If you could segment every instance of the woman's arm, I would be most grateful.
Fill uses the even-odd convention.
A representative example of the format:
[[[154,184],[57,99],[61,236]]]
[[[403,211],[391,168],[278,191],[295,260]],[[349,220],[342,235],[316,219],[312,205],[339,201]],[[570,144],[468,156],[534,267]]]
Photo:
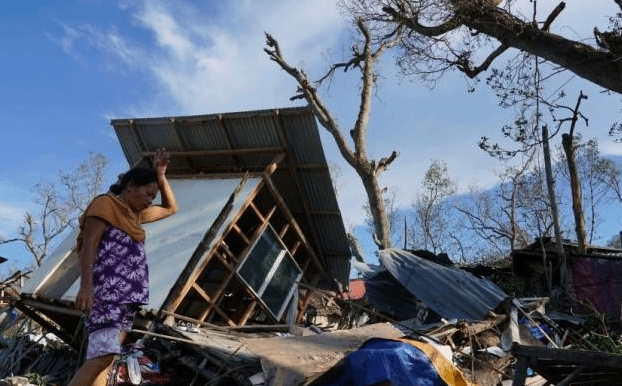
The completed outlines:
[[[173,191],[168,182],[166,175],[166,170],[169,162],[169,158],[168,154],[164,148],[157,150],[154,161],[161,198],[161,205],[153,205],[147,208],[140,213],[140,223],[147,223],[157,221],[172,215],[178,211],[178,205]]]
[[[97,250],[103,234],[107,226],[107,222],[97,217],[86,217],[83,230],[83,242],[81,251],[79,251],[80,277],[80,288],[77,295],[75,303],[76,308],[86,313],[90,312],[93,302],[93,267],[97,254]]]

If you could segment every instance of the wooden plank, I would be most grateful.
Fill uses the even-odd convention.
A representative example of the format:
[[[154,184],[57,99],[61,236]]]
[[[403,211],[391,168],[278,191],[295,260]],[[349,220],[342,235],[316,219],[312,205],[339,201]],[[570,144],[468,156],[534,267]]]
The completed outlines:
[[[170,151],[168,152],[171,157],[180,157],[184,158],[191,157],[206,157],[229,156],[264,154],[285,154],[285,150],[280,147],[273,147],[271,148],[257,148],[237,149],[215,150],[187,151]],[[156,152],[144,151],[139,154],[143,157],[151,157],[155,155]]]
[[[278,206],[279,205],[275,204],[266,215],[265,218],[266,221],[269,221],[276,212],[278,208]]]
[[[567,376],[555,386],[566,386],[570,384],[576,377],[578,375],[584,370],[587,368],[587,365],[582,365]]]
[[[217,304],[213,303],[210,305],[211,309],[217,313],[231,326],[235,326],[237,325]]]
[[[248,305],[247,309],[238,324],[240,326],[244,326],[252,313],[255,309],[258,303],[257,300],[253,300],[249,306]]]
[[[251,205],[250,206],[258,217],[259,217],[262,222],[266,222],[266,217],[262,214],[253,201],[251,201],[249,205]]]
[[[618,369],[622,369],[622,355],[601,352],[573,349],[562,349],[542,348],[531,346],[524,346],[514,343],[511,349],[511,353],[517,357],[533,357],[542,359],[566,361],[579,364],[585,364],[602,367],[609,367]]]
[[[222,262],[225,267],[230,271],[234,271],[234,269],[222,254],[217,250],[215,250],[213,256],[216,256],[217,259]],[[230,252],[226,254],[231,257],[234,261],[235,262],[237,262],[231,253]],[[223,248],[223,250],[225,250],[226,251],[227,250]]]
[[[290,251],[290,255],[291,254],[293,258],[293,256],[297,251],[302,244],[302,243],[299,239],[294,245]],[[302,270],[302,267],[301,268]]]
[[[291,223],[300,239],[305,245],[310,254],[317,266],[319,270],[325,277],[329,277],[328,273],[325,271],[324,267],[321,263],[311,245],[302,231],[288,207],[286,205],[273,182],[268,178],[266,178],[267,185],[273,193],[274,197],[278,199],[277,202],[281,204],[281,209],[285,215]],[[313,229],[312,225],[310,228]]]
[[[198,325],[199,325],[220,331],[224,332],[229,331],[228,328],[219,326],[197,319],[167,311],[161,311],[166,315],[171,316],[176,319],[178,319]]]
[[[52,332],[66,343],[78,351],[80,351],[80,342],[76,341],[69,333],[62,329],[52,321],[46,317],[41,315],[37,312],[26,306],[19,301],[15,303],[17,308],[21,311],[27,316],[32,319],[39,324],[44,328]]]
[[[201,315],[200,319],[205,320],[216,305],[217,304],[214,303],[219,300],[222,294],[235,274],[235,272],[231,271],[226,279],[222,282],[220,287],[218,289],[214,295],[215,302],[213,302],[211,303]]]
[[[240,228],[237,224],[233,224],[233,225],[232,229],[236,231],[246,244],[249,244],[249,240],[248,238]]]
[[[212,300],[210,296],[195,282],[192,284],[192,288],[202,297],[209,303],[212,303]]]
[[[67,315],[81,317],[86,315],[82,312],[75,309],[56,306],[36,301],[27,299],[23,299],[22,302],[23,304],[37,309],[50,311]]]
[[[290,227],[290,222],[286,223],[282,230],[279,233],[279,238],[283,239],[285,235],[289,229]]]

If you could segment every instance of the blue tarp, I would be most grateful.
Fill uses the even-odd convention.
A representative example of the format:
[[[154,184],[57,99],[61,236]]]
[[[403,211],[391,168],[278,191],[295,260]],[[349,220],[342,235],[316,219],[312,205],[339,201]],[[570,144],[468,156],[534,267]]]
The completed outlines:
[[[352,353],[346,358],[343,373],[339,379],[324,386],[368,386],[389,380],[391,386],[447,386],[425,353],[414,346],[403,342],[377,338],[373,338],[364,343],[358,350]]]

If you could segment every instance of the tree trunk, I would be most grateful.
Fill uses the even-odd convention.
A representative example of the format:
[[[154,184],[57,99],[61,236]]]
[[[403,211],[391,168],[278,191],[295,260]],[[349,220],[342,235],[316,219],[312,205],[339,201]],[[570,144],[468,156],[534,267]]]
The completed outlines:
[[[374,235],[374,239],[377,245],[380,249],[387,249],[391,247],[391,232],[390,227],[386,213],[382,191],[379,186],[377,178],[373,171],[361,166],[355,168],[361,178],[361,179],[368,197],[370,211],[373,219],[375,231],[379,233]]]
[[[560,271],[560,286],[564,291],[566,288],[566,256],[564,251],[557,205],[555,193],[554,182],[552,173],[551,158],[550,152],[548,130],[546,126],[542,126],[542,133],[543,149],[545,164],[546,178],[550,204],[553,221],[555,235],[557,254],[559,259]]]
[[[578,253],[581,254],[585,253],[586,245],[586,235],[583,211],[581,186],[577,168],[572,136],[568,134],[562,134],[562,143],[566,156],[571,184],[572,200],[572,205],[575,222],[575,228],[578,244]]]

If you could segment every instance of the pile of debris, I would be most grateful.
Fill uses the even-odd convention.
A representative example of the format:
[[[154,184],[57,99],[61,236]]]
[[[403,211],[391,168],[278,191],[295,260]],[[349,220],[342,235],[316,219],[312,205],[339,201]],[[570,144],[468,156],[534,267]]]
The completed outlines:
[[[610,328],[600,314],[590,320],[573,314],[547,310],[549,298],[512,298],[491,282],[450,264],[441,264],[400,250],[388,250],[379,255],[384,268],[367,266],[363,279],[354,280],[348,292],[331,291],[305,287],[305,312],[295,323],[275,324],[219,325],[172,313],[141,312],[130,336],[134,342],[114,365],[108,385],[130,385],[130,362],[135,359],[140,366],[143,384],[238,386],[278,385],[283,386],[331,386],[355,384],[350,378],[353,368],[359,385],[372,384],[373,377],[384,377],[383,369],[390,369],[385,379],[394,384],[401,384],[397,374],[410,372],[410,376],[442,378],[448,386],[465,385],[493,386],[502,385],[587,384],[622,385],[622,355],[600,351],[607,347],[619,350],[620,344],[608,334]],[[65,317],[76,318],[69,302],[13,292],[18,295],[13,304],[4,309],[0,317],[0,380],[22,375],[35,384],[66,385],[83,357],[84,345],[83,333],[64,329]],[[379,356],[386,359],[386,353],[374,354],[384,349],[410,356],[410,365],[397,359],[377,364]],[[32,305],[50,312],[56,322],[41,316],[36,324],[28,314]],[[64,336],[63,342],[50,332]],[[409,367],[416,361],[418,368]]]

